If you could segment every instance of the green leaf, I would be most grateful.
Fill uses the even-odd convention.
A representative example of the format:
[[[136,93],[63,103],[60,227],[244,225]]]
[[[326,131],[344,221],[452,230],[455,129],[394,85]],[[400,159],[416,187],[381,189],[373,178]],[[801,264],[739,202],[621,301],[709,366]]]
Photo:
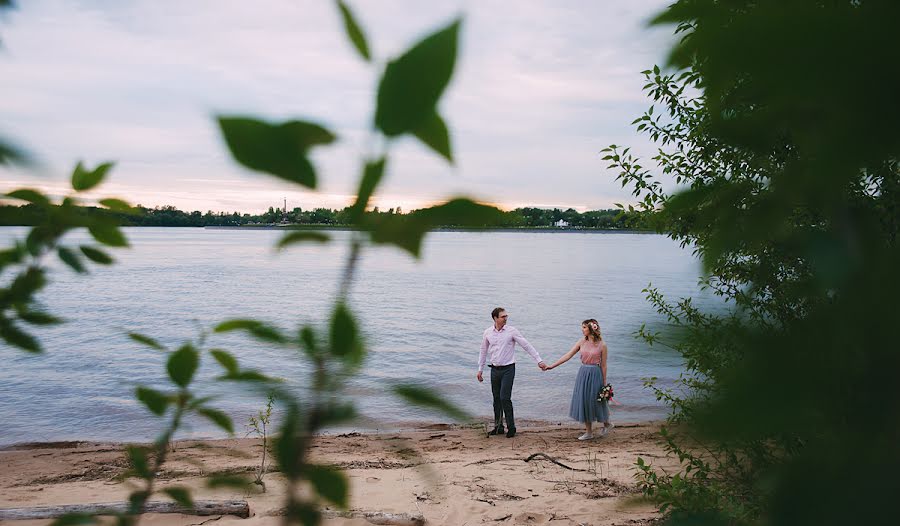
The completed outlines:
[[[93,515],[82,513],[68,513],[54,520],[49,526],[73,526],[80,525],[97,524],[99,523],[99,519]]]
[[[279,241],[276,246],[279,250],[291,245],[306,242],[311,242],[326,243],[331,240],[328,235],[320,232],[310,231],[293,231],[284,235]]]
[[[156,340],[148,336],[137,333],[132,332],[128,334],[128,337],[137,342],[155,349],[160,350],[165,350],[165,347]]]
[[[79,160],[73,173],[71,181],[73,189],[79,192],[89,190],[101,183],[105,176],[112,167],[114,163],[108,162],[100,165],[92,171],[85,168]]]
[[[207,487],[213,489],[227,488],[241,490],[246,490],[253,487],[253,482],[250,478],[236,475],[215,475],[209,477],[207,480]]]
[[[347,508],[347,501],[349,485],[346,475],[339,471],[324,466],[308,465],[306,468],[306,473],[310,482],[318,494],[341,508]]]
[[[126,449],[126,453],[131,463],[132,471],[138,476],[145,479],[151,478],[152,474],[151,474],[145,448],[138,446],[128,446]]]
[[[0,165],[13,165],[11,164],[28,165],[32,163],[32,161],[24,151],[0,139]]]
[[[199,364],[199,355],[192,345],[186,344],[179,349],[171,354],[167,363],[167,369],[169,376],[175,384],[183,388],[189,385]]]
[[[307,158],[307,152],[312,146],[332,143],[336,137],[328,130],[316,124],[302,121],[291,121],[276,125],[253,119],[236,117],[219,117],[219,124],[229,149],[236,160],[250,169],[268,173],[280,178],[312,189],[316,188],[316,176],[314,167]]]
[[[28,323],[35,325],[54,325],[63,323],[63,320],[44,312],[36,311],[22,311],[18,313],[18,318]]]
[[[433,390],[422,386],[410,384],[402,384],[393,387],[393,391],[399,396],[405,399],[411,404],[439,411],[452,418],[459,420],[464,420],[468,419],[468,415],[463,411],[436,394]]]
[[[377,161],[371,161],[366,163],[357,196],[357,200],[352,207],[350,213],[351,223],[359,223],[363,216],[369,201],[379,183],[384,175],[387,157],[383,157]]]
[[[234,434],[233,424],[231,418],[223,412],[215,409],[202,407],[197,409],[197,413],[205,417],[222,429],[232,435]]]
[[[453,73],[456,59],[458,33],[462,21],[458,19],[446,27],[425,38],[402,56],[388,63],[378,88],[375,123],[387,136],[391,137],[418,130],[436,113],[436,106]]]
[[[194,505],[189,489],[182,487],[169,487],[161,490],[170,497],[182,507],[191,509]]]
[[[344,303],[339,303],[334,310],[330,326],[330,333],[331,353],[349,365],[357,365],[362,362],[364,355],[364,348],[361,341],[358,326],[350,311]]]
[[[247,319],[234,319],[223,322],[214,328],[214,332],[227,332],[235,330],[244,330],[253,336],[263,341],[274,343],[286,343],[288,340],[278,329],[255,320]]]
[[[370,52],[368,46],[365,36],[361,28],[349,8],[343,0],[338,0],[337,4],[341,13],[347,35],[363,59],[367,61],[371,60]]]
[[[147,491],[134,491],[129,497],[129,515],[137,515],[141,513],[144,507],[144,506],[150,495]]]
[[[114,260],[108,255],[104,252],[98,249],[88,246],[79,246],[80,250],[87,258],[96,263],[106,265],[112,264]]]
[[[468,199],[459,198],[431,208],[419,210],[405,216],[386,216],[371,220],[368,226],[372,241],[376,243],[393,244],[406,250],[415,257],[419,257],[423,238],[427,232],[438,226],[457,226],[484,227],[498,224],[504,213],[495,207],[476,203]]]
[[[34,337],[20,329],[9,321],[0,319],[0,337],[7,343],[28,352],[34,353],[38,353],[42,352],[40,344]]]
[[[44,195],[37,190],[29,189],[20,189],[7,193],[6,196],[12,198],[32,203],[40,206],[47,207],[51,205],[50,200]]]
[[[267,376],[264,374],[254,370],[246,370],[242,371],[238,371],[233,373],[229,373],[218,378],[222,380],[253,382],[258,382],[267,383],[281,381],[277,379]]]
[[[140,209],[131,206],[130,204],[123,200],[114,198],[107,198],[99,201],[99,204],[111,210],[124,213],[133,214],[140,213]]]
[[[136,398],[148,408],[153,413],[158,416],[162,416],[165,412],[171,400],[164,394],[149,388],[140,386],[136,388],[135,393]]]
[[[128,247],[128,242],[118,227],[106,225],[94,225],[87,228],[95,240],[105,245],[115,247]]]
[[[445,123],[441,117],[435,113],[418,128],[414,132],[415,136],[428,146],[445,158],[449,163],[453,164],[449,133]]]
[[[232,374],[239,372],[239,364],[234,356],[226,351],[218,349],[214,349],[209,352],[217,362],[225,368],[227,372]]]
[[[64,263],[77,273],[86,273],[86,270],[77,254],[71,250],[65,247],[58,247],[58,256]]]
[[[303,447],[303,438],[300,434],[300,418],[298,408],[293,404],[289,404],[278,435],[274,441],[274,451],[280,470],[288,480],[296,480],[301,472],[301,458]]]

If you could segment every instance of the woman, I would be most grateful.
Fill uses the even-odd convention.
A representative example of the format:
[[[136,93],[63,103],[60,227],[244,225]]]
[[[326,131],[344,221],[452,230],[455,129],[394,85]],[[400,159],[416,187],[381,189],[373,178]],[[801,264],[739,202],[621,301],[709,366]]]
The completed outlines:
[[[582,364],[576,378],[569,416],[585,424],[586,432],[577,439],[582,440],[589,440],[593,438],[592,425],[594,421],[603,422],[604,426],[600,432],[600,436],[605,436],[613,426],[609,421],[608,401],[598,402],[596,397],[606,382],[607,347],[602,338],[598,322],[594,319],[587,319],[582,324],[582,332],[584,337],[574,344],[571,350],[546,369],[552,369],[564,363],[580,352]]]

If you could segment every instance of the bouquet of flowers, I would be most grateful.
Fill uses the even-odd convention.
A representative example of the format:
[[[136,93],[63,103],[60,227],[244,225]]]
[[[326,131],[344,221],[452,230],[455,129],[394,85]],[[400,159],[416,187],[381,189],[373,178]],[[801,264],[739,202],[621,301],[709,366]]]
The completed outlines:
[[[612,400],[614,393],[613,388],[611,384],[606,384],[599,392],[596,400],[600,403]]]

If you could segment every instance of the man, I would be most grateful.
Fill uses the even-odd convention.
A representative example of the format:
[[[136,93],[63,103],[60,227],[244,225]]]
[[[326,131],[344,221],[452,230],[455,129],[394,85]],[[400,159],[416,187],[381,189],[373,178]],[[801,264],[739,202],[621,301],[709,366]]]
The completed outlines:
[[[545,370],[547,366],[532,345],[513,326],[507,326],[508,316],[504,308],[496,307],[491,314],[494,323],[484,331],[478,363],[477,381],[483,382],[483,370],[486,360],[490,359],[491,375],[491,383],[495,423],[494,428],[488,433],[490,436],[504,434],[503,417],[505,415],[507,427],[506,438],[513,438],[516,432],[511,395],[515,374],[515,347],[517,343],[531,355],[541,370]]]

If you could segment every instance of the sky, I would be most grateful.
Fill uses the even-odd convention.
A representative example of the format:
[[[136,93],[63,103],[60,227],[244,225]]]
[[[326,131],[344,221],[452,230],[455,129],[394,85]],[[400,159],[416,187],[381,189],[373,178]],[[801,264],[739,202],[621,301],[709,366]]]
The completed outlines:
[[[92,198],[115,196],[146,207],[173,205],[183,210],[261,212],[271,206],[340,208],[353,202],[363,157],[374,142],[370,133],[378,80],[385,63],[431,32],[462,15],[463,25],[455,74],[438,108],[449,126],[456,161],[452,166],[412,138],[393,142],[386,179],[371,204],[411,210],[462,194],[509,209],[522,206],[598,209],[635,201],[620,185],[599,152],[609,144],[630,145],[640,156],[652,156],[656,149],[629,124],[651,104],[642,93],[642,70],[663,63],[673,39],[670,28],[648,28],[647,21],[671,0],[454,0],[349,0],[376,59],[373,65],[360,59],[347,39],[335,3],[327,0],[257,0],[251,3],[216,0],[27,0],[0,16],[0,135],[37,157],[39,167],[26,170],[0,167],[0,193],[27,186],[57,195],[65,194],[72,168],[81,159],[89,166],[115,160],[115,168]],[[214,119],[220,114],[253,116],[274,122],[300,118],[320,123],[337,133],[338,142],[311,155],[319,176],[319,187],[312,192],[243,168],[229,156]]]

